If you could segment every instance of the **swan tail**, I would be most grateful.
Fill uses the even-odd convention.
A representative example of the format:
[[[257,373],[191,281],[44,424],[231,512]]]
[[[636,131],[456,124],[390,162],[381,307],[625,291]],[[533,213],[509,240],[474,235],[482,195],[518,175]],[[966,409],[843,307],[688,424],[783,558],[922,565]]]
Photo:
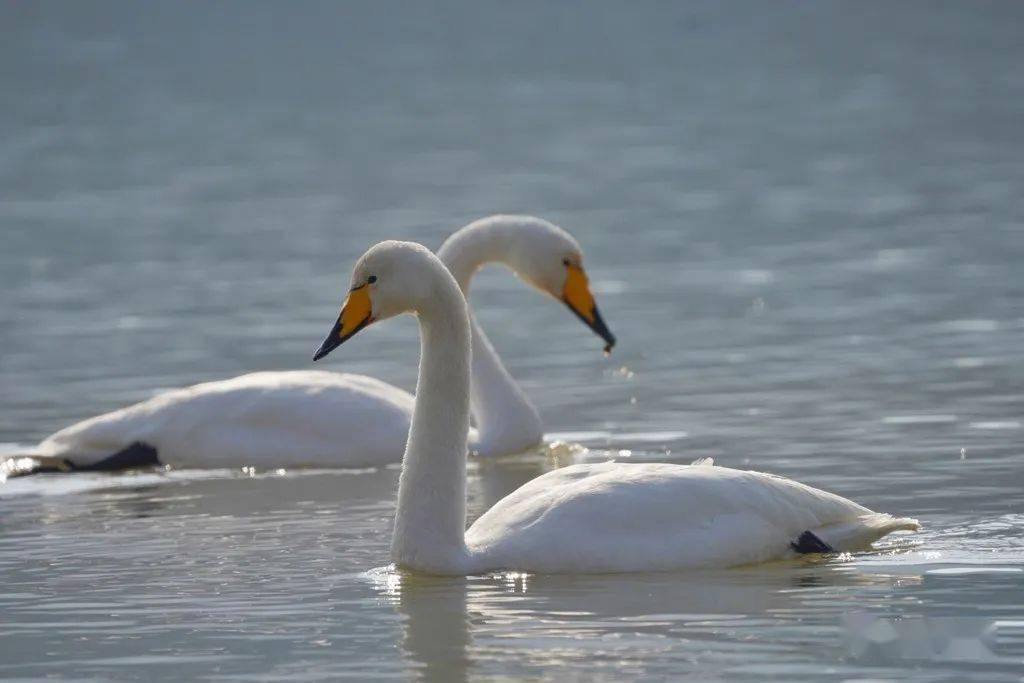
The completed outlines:
[[[128,469],[158,466],[162,464],[158,457],[157,449],[147,443],[136,441],[117,452],[98,461],[85,465],[73,466],[75,471],[116,471]]]
[[[911,518],[901,518],[882,513],[871,513],[854,519],[811,529],[803,533],[792,545],[797,552],[818,552],[831,553],[857,550],[866,548],[875,541],[895,531],[917,531],[920,527],[919,521]]]
[[[6,455],[0,462],[0,480],[17,477],[39,474],[65,473],[87,471],[115,471],[161,465],[156,448],[142,442],[135,442],[118,451],[97,461],[86,464],[76,464],[73,457],[45,455],[34,452]]]
[[[62,457],[48,456],[35,452],[5,454],[0,460],[0,481],[12,478],[35,474],[69,472],[73,470],[73,466],[70,461]]]

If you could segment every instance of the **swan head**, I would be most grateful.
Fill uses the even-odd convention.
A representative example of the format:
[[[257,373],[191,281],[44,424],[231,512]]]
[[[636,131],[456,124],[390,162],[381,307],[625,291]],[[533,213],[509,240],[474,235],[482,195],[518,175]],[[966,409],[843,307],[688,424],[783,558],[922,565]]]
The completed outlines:
[[[507,263],[519,278],[541,291],[564,303],[580,320],[605,341],[605,352],[610,352],[616,341],[614,334],[610,331],[602,317],[589,287],[589,283],[583,264],[583,254],[579,243],[565,230],[540,218],[522,217],[518,237],[509,244]]]
[[[453,291],[458,292],[457,285],[443,264],[424,246],[410,242],[386,241],[373,246],[359,259],[354,267],[347,296],[335,325],[314,355],[313,360],[318,360],[373,322],[405,313],[414,312],[437,298],[442,286],[446,283]]]

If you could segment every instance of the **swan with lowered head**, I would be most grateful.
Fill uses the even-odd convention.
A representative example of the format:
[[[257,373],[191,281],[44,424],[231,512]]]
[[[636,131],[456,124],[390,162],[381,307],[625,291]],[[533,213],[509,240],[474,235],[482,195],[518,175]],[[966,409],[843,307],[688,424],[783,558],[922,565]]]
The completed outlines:
[[[471,322],[459,285],[440,260],[419,244],[392,241],[377,244],[359,259],[353,271],[349,292],[335,325],[313,357],[318,360],[371,323],[407,312],[418,316],[421,339],[421,356],[414,410],[401,473],[391,555],[394,562],[404,568],[442,574],[469,574],[501,569],[541,572],[614,572],[733,566],[781,558],[794,552],[840,551],[862,547],[892,531],[919,527],[915,520],[876,513],[845,498],[780,477],[700,463],[695,465],[602,463],[570,466],[537,477],[498,502],[466,531],[466,448],[469,420]]]
[[[220,467],[250,465],[273,467],[302,465],[373,466],[400,461],[404,449],[414,400],[409,393],[377,379],[363,375],[317,371],[278,371],[253,373],[162,393],[148,400],[71,425],[43,440],[29,458],[11,460],[7,463],[25,462],[25,473],[41,469],[113,469],[159,463],[181,466]],[[611,347],[615,341],[594,304],[582,266],[582,250],[571,234],[549,222],[532,216],[499,215],[480,219],[452,233],[437,252],[467,293],[474,273],[487,263],[502,263],[535,288],[561,300]],[[520,452],[539,444],[544,433],[538,412],[509,374],[483,331],[472,321],[472,407],[477,426],[471,433],[469,451],[484,457]]]

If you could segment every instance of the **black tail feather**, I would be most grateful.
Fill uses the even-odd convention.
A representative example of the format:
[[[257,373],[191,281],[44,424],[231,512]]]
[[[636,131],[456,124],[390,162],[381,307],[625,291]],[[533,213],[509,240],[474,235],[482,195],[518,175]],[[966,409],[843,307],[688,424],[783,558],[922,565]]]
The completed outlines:
[[[0,460],[0,474],[9,478],[40,474],[66,473],[87,471],[94,472],[109,472],[137,468],[153,467],[161,465],[156,448],[142,442],[135,442],[119,451],[98,461],[88,464],[76,464],[73,458],[68,458],[30,454],[7,456]]]
[[[836,550],[808,529],[802,533],[795,541],[790,543],[792,549],[796,552],[802,554],[822,553],[828,554],[836,553]]]
[[[120,451],[97,462],[86,465],[72,465],[73,471],[114,471],[135,468],[157,466],[161,464],[157,456],[157,450],[151,446],[142,442],[134,442]]]

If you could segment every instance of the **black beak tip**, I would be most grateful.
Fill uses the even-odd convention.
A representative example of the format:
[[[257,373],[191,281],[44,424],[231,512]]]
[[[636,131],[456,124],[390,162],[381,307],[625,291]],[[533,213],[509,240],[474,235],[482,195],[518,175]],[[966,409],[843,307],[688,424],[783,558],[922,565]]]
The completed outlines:
[[[594,321],[592,327],[597,334],[606,342],[604,349],[604,354],[609,354],[617,341],[615,335],[610,331],[597,308],[595,307],[593,310]]]
[[[590,317],[585,316],[572,305],[567,299],[562,299],[568,308],[596,334],[605,342],[604,353],[609,354],[617,341],[616,337],[607,326],[600,312],[596,306],[592,307]]]
[[[333,328],[313,355],[314,362],[319,360],[327,355],[344,341],[339,335],[340,329],[340,323],[337,323]]]
[[[374,321],[374,319],[370,314],[365,319],[349,332],[342,334],[342,324],[341,319],[336,323],[317,351],[313,355],[314,362],[322,358]]]
[[[327,355],[332,350],[328,346],[326,340],[314,353],[312,359],[314,362],[319,360]]]
[[[606,342],[606,344],[603,350],[605,354],[610,354],[617,341],[614,335],[608,332],[607,336],[603,337]]]

